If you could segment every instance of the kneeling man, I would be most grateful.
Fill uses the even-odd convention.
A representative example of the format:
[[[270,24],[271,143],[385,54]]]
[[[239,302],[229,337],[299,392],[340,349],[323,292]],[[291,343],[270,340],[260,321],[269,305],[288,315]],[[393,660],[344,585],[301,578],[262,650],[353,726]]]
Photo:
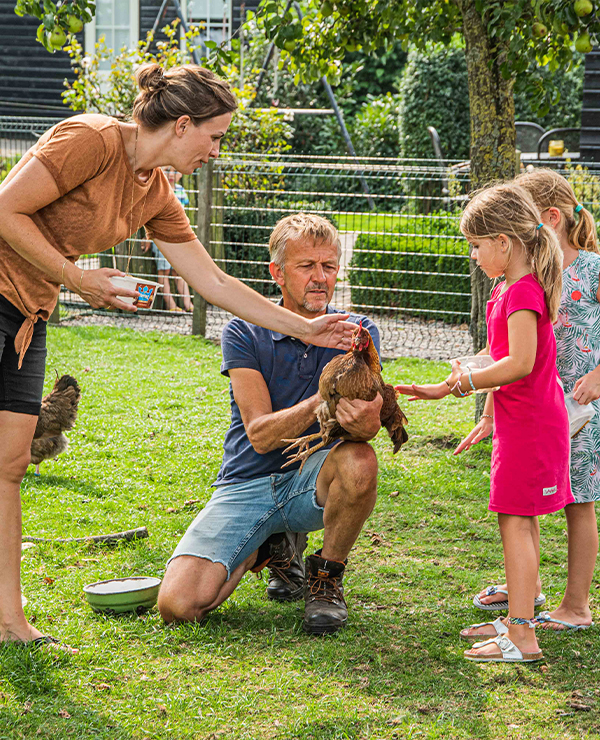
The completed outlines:
[[[198,621],[229,598],[245,573],[269,565],[272,574],[267,591],[270,598],[289,601],[305,595],[304,631],[316,634],[335,632],[346,624],[347,614],[342,581],[348,555],[376,501],[377,459],[368,441],[379,432],[382,400],[379,394],[372,402],[340,400],[336,417],[354,439],[313,453],[299,473],[299,463],[285,468],[284,440],[319,431],[315,413],[320,402],[318,383],[322,368],[341,351],[302,344],[300,340],[234,318],[225,327],[222,338],[222,373],[230,377],[232,420],[224,442],[224,455],[212,498],[190,526],[169,561],[157,603],[165,621]],[[283,307],[310,319],[335,310],[329,306],[340,265],[341,248],[337,230],[325,218],[300,213],[279,220],[270,238],[270,273],[281,289]],[[306,578],[301,556],[307,539],[303,533],[324,529],[323,548],[306,558]],[[379,352],[379,332],[368,318],[351,314],[348,320],[367,327]]]

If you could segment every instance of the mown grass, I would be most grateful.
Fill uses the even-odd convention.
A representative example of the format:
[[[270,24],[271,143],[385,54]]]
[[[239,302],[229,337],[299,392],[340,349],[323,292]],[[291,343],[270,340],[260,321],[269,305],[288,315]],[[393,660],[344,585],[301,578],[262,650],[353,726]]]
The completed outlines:
[[[107,617],[91,612],[82,593],[83,584],[110,577],[162,575],[165,561],[194,515],[207,499],[220,462],[223,436],[229,421],[227,382],[219,373],[220,349],[202,340],[103,328],[51,328],[49,334],[48,387],[55,371],[78,377],[84,393],[76,428],[70,433],[70,449],[57,460],[43,463],[40,479],[29,472],[23,486],[24,532],[30,535],[60,537],[104,533],[147,525],[151,538],[117,547],[43,543],[23,552],[23,590],[29,600],[26,612],[39,628],[81,649],[72,657],[14,647],[0,649],[0,739],[67,738],[192,740],[225,739],[321,740],[411,738],[600,738],[600,668],[598,631],[560,636],[543,633],[540,638],[548,663],[534,667],[472,664],[463,660],[459,629],[486,616],[469,605],[473,592],[501,577],[501,548],[494,517],[487,509],[489,442],[456,459],[451,448],[471,426],[473,400],[409,405],[410,443],[394,458],[384,433],[374,442],[380,459],[379,500],[351,555],[346,580],[350,617],[348,629],[336,636],[315,639],[301,633],[302,604],[273,604],[264,597],[264,581],[247,575],[231,600],[202,624],[165,628],[155,608],[144,616]],[[563,515],[545,517],[542,523],[543,581],[550,606],[556,605],[566,579],[566,541]],[[446,369],[441,364],[405,359],[385,364],[385,376],[392,380],[435,379]],[[588,706],[590,711],[574,709],[572,703]]]

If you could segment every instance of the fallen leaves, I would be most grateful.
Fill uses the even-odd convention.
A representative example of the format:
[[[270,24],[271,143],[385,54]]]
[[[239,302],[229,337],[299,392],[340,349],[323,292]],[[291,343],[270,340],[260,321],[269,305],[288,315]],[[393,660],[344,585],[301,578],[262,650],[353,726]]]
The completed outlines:
[[[66,719],[70,719],[71,717],[70,713],[66,710],[65,709],[61,709],[58,711],[58,715],[63,718]]]

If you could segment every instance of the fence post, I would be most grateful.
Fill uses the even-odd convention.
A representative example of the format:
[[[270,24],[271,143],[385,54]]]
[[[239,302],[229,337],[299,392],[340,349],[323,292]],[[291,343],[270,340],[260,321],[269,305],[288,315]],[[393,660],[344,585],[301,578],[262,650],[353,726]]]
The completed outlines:
[[[201,168],[198,174],[198,200],[197,223],[197,237],[212,257],[211,244],[211,221],[212,199],[213,162],[211,158],[208,163]],[[194,290],[193,295],[193,303],[194,307],[192,321],[192,335],[206,336],[207,303],[203,297]]]

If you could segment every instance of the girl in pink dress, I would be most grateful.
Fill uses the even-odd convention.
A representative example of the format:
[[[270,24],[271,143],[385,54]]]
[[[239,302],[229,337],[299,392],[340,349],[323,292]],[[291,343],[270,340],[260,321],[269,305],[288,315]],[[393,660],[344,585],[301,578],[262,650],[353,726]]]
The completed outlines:
[[[481,353],[490,355],[495,362],[485,369],[465,370],[455,361],[451,373],[441,384],[397,386],[398,391],[423,399],[438,399],[450,394],[461,397],[469,395],[477,389],[500,387],[495,393],[488,393],[483,415],[470,442],[474,444],[493,429],[493,447],[491,473],[490,510],[497,512],[503,545],[506,576],[510,596],[508,625],[497,619],[494,624],[497,635],[465,651],[465,658],[476,661],[531,662],[543,658],[534,631],[534,602],[539,566],[539,515],[557,511],[573,501],[569,479],[569,428],[563,392],[556,368],[556,346],[552,324],[556,320],[562,289],[562,254],[555,233],[541,222],[540,212],[527,192],[513,182],[481,190],[468,204],[461,219],[461,231],[471,244],[471,256],[490,278],[506,277],[492,292],[487,308],[488,347]]]

